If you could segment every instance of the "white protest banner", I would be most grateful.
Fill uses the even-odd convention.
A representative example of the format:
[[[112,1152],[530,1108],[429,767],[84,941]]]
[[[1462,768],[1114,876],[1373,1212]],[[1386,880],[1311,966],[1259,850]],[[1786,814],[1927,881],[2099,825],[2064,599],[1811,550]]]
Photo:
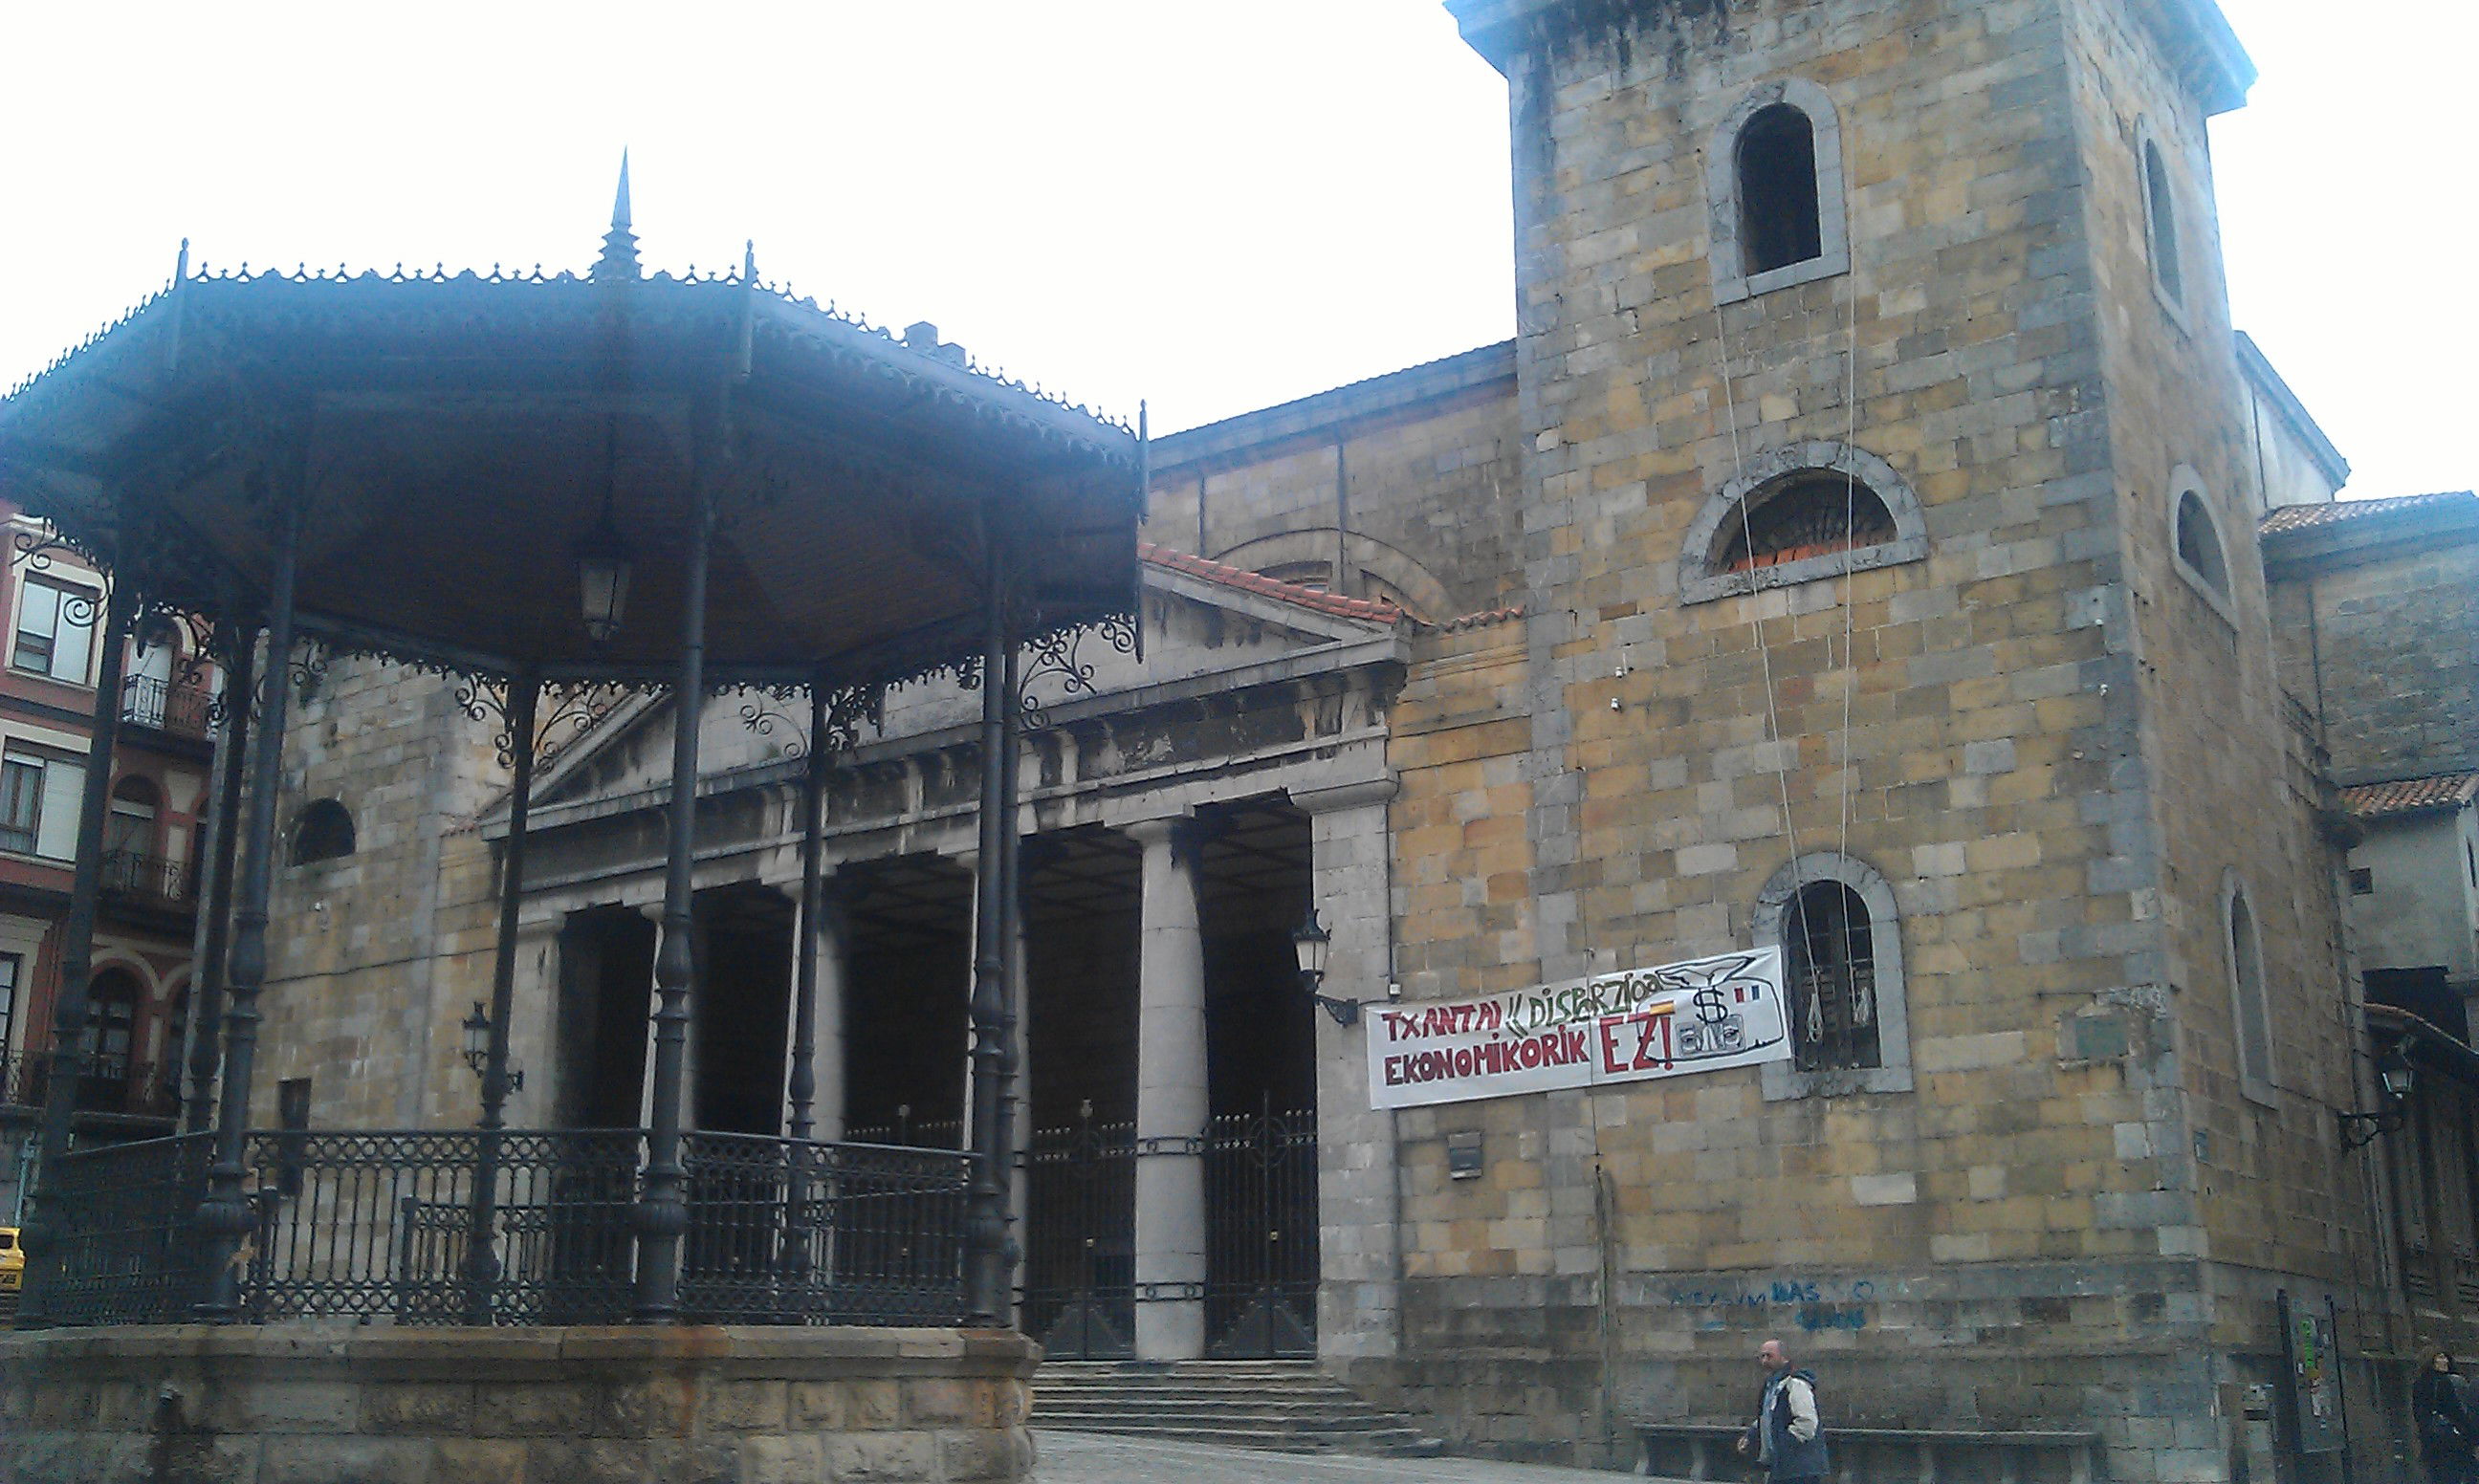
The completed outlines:
[[[1769,947],[1561,983],[1473,1001],[1368,1008],[1367,1051],[1372,1108],[1400,1108],[1657,1078],[1790,1059],[1779,949]]]

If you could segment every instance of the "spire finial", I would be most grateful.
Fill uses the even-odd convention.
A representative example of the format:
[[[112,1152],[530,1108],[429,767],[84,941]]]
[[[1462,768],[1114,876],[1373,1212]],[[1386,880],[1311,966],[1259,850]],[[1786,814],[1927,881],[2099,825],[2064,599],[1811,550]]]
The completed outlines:
[[[603,238],[603,250],[593,270],[592,277],[597,280],[632,280],[641,276],[635,237],[631,229],[631,209],[628,154],[624,148],[610,229]]]

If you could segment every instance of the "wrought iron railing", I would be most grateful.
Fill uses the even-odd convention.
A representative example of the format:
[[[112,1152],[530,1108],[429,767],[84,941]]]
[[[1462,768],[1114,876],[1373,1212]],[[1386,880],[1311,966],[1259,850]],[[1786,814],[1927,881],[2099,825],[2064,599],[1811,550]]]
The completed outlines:
[[[214,1136],[199,1134],[80,1149],[63,1157],[46,1178],[42,1198],[47,1219],[41,1298],[52,1322],[85,1324],[164,1322],[184,1311],[197,1288],[195,1216],[204,1190]]]
[[[178,1113],[179,1067],[103,1053],[89,1053],[80,1059],[77,1087],[71,1104],[77,1112],[166,1118]],[[39,1049],[0,1055],[0,1104],[38,1108],[43,1104],[52,1067],[51,1052]]]
[[[253,1321],[317,1317],[425,1325],[610,1323],[629,1317],[635,1258],[633,1214],[645,1146],[640,1130],[462,1132],[257,1131],[246,1136],[244,1186],[256,1216],[240,1286],[242,1317]],[[683,1310],[698,1320],[769,1324],[949,1324],[962,1314],[963,1209],[970,1160],[958,1152],[694,1133],[684,1139],[689,1220],[680,1291]],[[54,1325],[185,1320],[203,1289],[194,1262],[210,1145],[203,1135],[75,1151],[59,1161],[40,1210],[59,1245],[44,1247],[40,1313]],[[487,1261],[473,1262],[475,1233],[488,1233]]]
[[[195,875],[190,863],[132,850],[116,850],[104,853],[100,862],[100,886],[107,895],[137,899],[151,905],[177,908],[195,905]]]
[[[122,721],[188,737],[202,738],[209,736],[214,698],[203,686],[142,676],[127,678],[123,685]]]
[[[964,1198],[970,1160],[958,1152],[854,1143],[820,1143],[734,1134],[697,1133],[683,1139],[690,1212],[680,1291],[683,1311],[703,1321],[737,1323],[950,1324],[961,1314]]]

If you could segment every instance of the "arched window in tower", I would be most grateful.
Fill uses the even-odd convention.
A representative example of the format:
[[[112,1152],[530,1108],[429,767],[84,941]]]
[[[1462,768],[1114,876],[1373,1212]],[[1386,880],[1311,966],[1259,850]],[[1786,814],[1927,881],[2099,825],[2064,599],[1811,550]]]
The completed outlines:
[[[1895,522],[1884,500],[1865,483],[1846,473],[1810,470],[1796,472],[1751,493],[1722,525],[1715,570],[1736,573],[1879,545],[1895,539]]]
[[[291,864],[298,866],[348,856],[355,850],[355,830],[350,812],[334,798],[322,798],[312,802],[298,814],[292,831]]]
[[[1870,1068],[1881,1065],[1873,920],[1861,897],[1840,881],[1825,881],[1802,887],[1787,906],[1782,930],[1796,1066],[1802,1071]]]
[[[2142,149],[2146,216],[2152,269],[2160,291],[2172,303],[2183,304],[2183,280],[2175,202],[2163,156],[2156,142],[2146,138]]]
[[[1820,258],[1823,252],[1814,127],[1806,114],[1787,103],[1776,103],[1759,110],[1739,133],[1736,161],[1743,247],[1748,274],[1759,273]]]
[[[2175,523],[2175,550],[2189,577],[2224,600],[2230,595],[2230,582],[2227,561],[2215,525],[2200,494],[2192,489],[2182,492],[2178,499]]]
[[[2225,887],[2225,931],[2241,1088],[2252,1098],[2272,1101],[2272,1043],[2269,1004],[2262,968],[2261,948],[2257,926],[2246,891],[2233,878]]]

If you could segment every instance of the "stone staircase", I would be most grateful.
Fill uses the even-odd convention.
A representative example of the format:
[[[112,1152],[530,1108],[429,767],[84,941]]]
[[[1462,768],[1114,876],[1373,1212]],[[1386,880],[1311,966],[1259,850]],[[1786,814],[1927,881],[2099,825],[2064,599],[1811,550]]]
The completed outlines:
[[[1378,1411],[1305,1360],[1158,1362],[1047,1361],[1036,1373],[1031,1423],[1034,1427],[1304,1453],[1344,1453],[1386,1456],[1435,1456],[1444,1446],[1407,1417]]]

